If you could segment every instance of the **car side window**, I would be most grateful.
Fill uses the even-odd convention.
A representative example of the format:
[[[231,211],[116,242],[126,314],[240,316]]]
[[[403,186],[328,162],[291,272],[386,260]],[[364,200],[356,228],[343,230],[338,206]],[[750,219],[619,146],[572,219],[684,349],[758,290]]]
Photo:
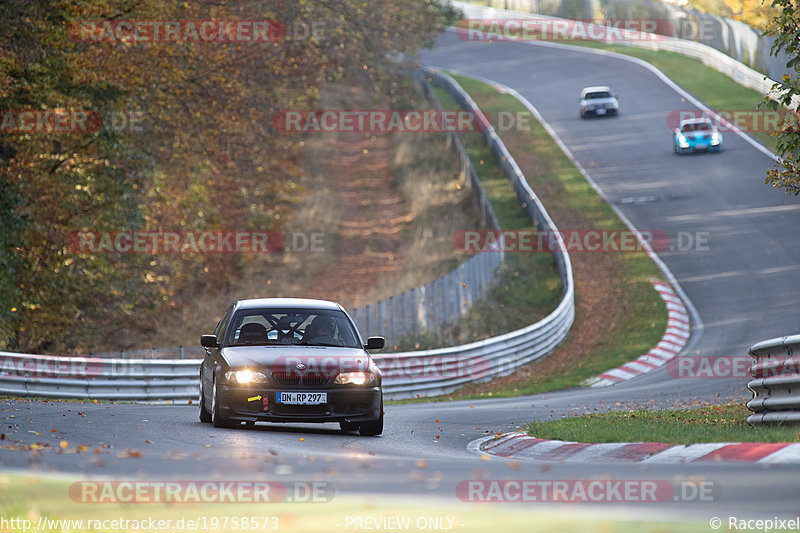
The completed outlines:
[[[216,329],[214,333],[217,339],[217,341],[221,346],[223,338],[225,332],[233,310],[233,304],[227,310],[218,324]]]

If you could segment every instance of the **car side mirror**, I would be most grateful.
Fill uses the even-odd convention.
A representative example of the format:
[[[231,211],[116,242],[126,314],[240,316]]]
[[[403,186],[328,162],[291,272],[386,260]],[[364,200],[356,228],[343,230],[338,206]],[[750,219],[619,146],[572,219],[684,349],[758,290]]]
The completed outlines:
[[[212,348],[219,347],[219,344],[215,335],[211,334],[212,335],[201,335],[201,344],[203,347]]]
[[[379,350],[385,347],[385,341],[384,337],[375,336],[367,338],[367,343],[363,346],[367,350]]]

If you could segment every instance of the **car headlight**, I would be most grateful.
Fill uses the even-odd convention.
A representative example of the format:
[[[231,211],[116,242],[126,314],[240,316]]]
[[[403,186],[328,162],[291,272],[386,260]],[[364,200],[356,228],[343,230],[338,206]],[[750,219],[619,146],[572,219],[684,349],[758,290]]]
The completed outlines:
[[[367,371],[358,371],[354,372],[343,372],[338,374],[334,382],[341,385],[345,384],[366,385],[373,383],[375,381],[376,377],[374,373]]]
[[[712,145],[713,144],[718,144],[721,142],[721,138],[719,133],[717,132],[713,132],[711,138]]]
[[[235,382],[240,384],[259,383],[265,383],[267,380],[265,373],[244,369],[246,370],[230,371],[225,372],[225,379],[230,382]]]

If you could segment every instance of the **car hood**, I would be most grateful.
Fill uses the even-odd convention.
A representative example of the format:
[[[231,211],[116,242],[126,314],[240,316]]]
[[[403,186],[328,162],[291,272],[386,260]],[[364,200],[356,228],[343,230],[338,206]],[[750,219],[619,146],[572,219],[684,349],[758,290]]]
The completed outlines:
[[[683,136],[688,139],[695,140],[710,138],[713,132],[709,130],[707,131],[695,131],[682,133]]]
[[[371,358],[365,350],[357,348],[301,346],[268,345],[270,346],[242,346],[226,347],[221,350],[222,357],[227,361],[229,368],[236,369],[249,368],[253,369],[258,368],[267,369],[275,372],[296,370],[298,364],[305,365],[302,371],[318,372],[349,371],[366,370],[370,367]]]

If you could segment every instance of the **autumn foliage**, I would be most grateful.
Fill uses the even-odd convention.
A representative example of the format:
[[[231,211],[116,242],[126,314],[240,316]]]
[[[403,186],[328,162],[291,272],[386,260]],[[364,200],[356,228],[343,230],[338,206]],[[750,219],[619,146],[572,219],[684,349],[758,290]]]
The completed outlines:
[[[0,111],[8,121],[0,129],[0,348],[27,352],[90,349],[96,342],[146,333],[156,319],[175,307],[181,291],[218,290],[234,279],[243,259],[235,254],[200,255],[80,254],[68,249],[69,235],[81,231],[128,231],[275,230],[299,196],[297,155],[302,138],[273,131],[271,116],[279,109],[312,109],[323,83],[354,83],[386,98],[406,67],[397,59],[412,56],[417,48],[432,42],[443,7],[433,0],[381,1],[262,1],[240,2],[145,0],[134,2],[119,0],[7,0],[0,5]],[[93,39],[79,32],[87,20],[100,29],[105,21],[236,21],[274,21],[286,31],[272,39],[242,40]],[[86,111],[103,119],[89,127],[48,128],[46,120],[30,130],[13,123],[21,111]]]

